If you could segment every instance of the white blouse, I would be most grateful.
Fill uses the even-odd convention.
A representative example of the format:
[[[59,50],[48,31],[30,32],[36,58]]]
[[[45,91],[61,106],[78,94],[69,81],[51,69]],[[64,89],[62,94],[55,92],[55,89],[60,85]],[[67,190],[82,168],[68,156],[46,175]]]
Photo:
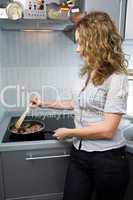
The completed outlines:
[[[78,98],[75,98],[75,106],[74,110],[75,116],[74,122],[75,121],[76,128],[79,128],[89,126],[89,123],[93,123],[98,122],[104,120],[103,116],[104,112],[125,114],[126,112],[127,103],[128,91],[128,79],[126,75],[121,73],[113,73],[109,78],[105,80],[103,84],[98,86],[94,86],[93,83],[89,83],[84,91],[79,94]],[[103,151],[111,149],[120,147],[125,145],[125,140],[122,134],[122,130],[124,122],[124,119],[122,119],[119,125],[116,133],[112,139],[102,139],[92,140],[86,139],[82,140],[82,144],[81,149],[87,151]],[[74,136],[73,141],[74,146],[78,149],[79,148],[80,140],[80,139],[75,137]]]

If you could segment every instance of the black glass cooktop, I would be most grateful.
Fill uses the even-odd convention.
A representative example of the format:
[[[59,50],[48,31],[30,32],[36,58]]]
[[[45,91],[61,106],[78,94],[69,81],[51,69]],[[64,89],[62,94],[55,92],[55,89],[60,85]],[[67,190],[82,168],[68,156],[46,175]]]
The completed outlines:
[[[63,115],[57,115],[41,117],[35,117],[29,116],[24,119],[27,120],[37,120],[44,123],[45,125],[45,129],[43,131],[44,134],[42,134],[41,138],[29,138],[31,139],[24,137],[26,138],[21,139],[17,138],[14,138],[11,133],[8,129],[8,128],[12,123],[16,122],[19,117],[12,117],[9,123],[5,134],[2,142],[15,142],[24,141],[41,140],[48,140],[55,139],[55,137],[53,137],[54,131],[55,129],[64,127],[67,128],[73,128],[75,127],[74,122],[74,116],[72,115],[67,114]]]

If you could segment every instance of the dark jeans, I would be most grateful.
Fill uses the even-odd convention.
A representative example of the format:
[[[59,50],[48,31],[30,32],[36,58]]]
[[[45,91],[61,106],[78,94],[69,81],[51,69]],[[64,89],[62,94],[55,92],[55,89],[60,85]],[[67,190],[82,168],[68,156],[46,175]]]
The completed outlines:
[[[122,147],[118,149],[110,150],[102,152],[86,152],[82,150],[76,150],[73,146],[72,148],[70,162],[68,167],[64,190],[64,196],[63,200],[90,200],[94,191],[95,195],[95,200],[122,200],[124,199],[124,195],[128,184],[129,176],[129,166],[124,147]]]

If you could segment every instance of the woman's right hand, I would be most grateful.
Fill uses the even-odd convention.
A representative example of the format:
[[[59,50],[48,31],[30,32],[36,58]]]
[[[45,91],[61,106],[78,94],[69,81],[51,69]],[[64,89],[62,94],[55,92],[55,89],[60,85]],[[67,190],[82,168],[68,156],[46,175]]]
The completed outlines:
[[[35,108],[43,106],[42,105],[42,99],[41,101],[40,97],[36,96],[33,96],[30,101],[31,107],[31,108]]]

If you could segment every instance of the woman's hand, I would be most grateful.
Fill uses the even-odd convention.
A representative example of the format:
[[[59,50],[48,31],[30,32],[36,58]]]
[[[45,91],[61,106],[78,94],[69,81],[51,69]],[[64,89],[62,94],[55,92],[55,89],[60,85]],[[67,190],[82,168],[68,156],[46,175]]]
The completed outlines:
[[[30,103],[32,108],[35,108],[43,106],[42,105],[42,100],[37,96],[35,96],[31,98]]]
[[[59,128],[54,131],[55,133],[53,136],[60,140],[64,139],[64,138],[72,136],[70,135],[71,133],[71,129],[67,128]]]

